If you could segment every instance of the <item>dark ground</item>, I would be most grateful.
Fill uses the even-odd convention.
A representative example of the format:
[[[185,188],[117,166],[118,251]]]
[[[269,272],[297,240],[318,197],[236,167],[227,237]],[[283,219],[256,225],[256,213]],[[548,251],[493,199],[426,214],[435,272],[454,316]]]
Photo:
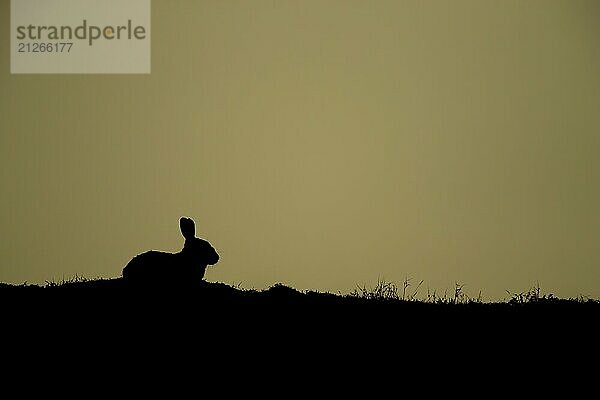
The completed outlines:
[[[594,300],[566,299],[535,295],[503,302],[487,303],[471,299],[449,299],[433,301],[406,301],[372,292],[352,295],[339,295],[310,291],[304,293],[280,284],[261,291],[239,289],[225,284],[204,282],[197,285],[166,284],[151,286],[134,286],[121,279],[79,280],[42,286],[0,284],[0,300],[4,306],[4,314],[17,318],[32,317],[44,319],[77,318],[103,320],[107,323],[117,322],[127,325],[135,318],[152,319],[179,317],[190,324],[208,319],[232,319],[254,323],[260,321],[267,324],[301,323],[305,325],[334,326],[347,324],[365,330],[375,329],[379,326],[424,326],[428,327],[461,326],[465,329],[475,327],[507,327],[515,324],[525,330],[522,325],[583,326],[589,322],[595,322],[600,313],[600,302]]]
[[[599,348],[597,324],[600,311],[599,302],[536,298],[524,302],[490,303],[464,302],[459,304],[361,298],[313,292],[303,293],[280,284],[263,291],[240,290],[220,283],[207,283],[194,287],[130,287],[122,278],[41,286],[0,284],[1,325],[4,365],[19,377],[33,368],[58,374],[60,379],[98,374],[112,381],[143,385],[147,392],[162,381],[184,380],[185,386],[198,389],[218,385],[218,390],[241,389],[244,394],[254,385],[266,390],[286,381],[285,390],[313,387],[312,396],[319,387],[334,387],[334,396],[341,387],[347,393],[357,390],[377,396],[372,390],[383,390],[400,393],[402,385],[416,384],[411,379],[429,379],[420,391],[456,393],[457,382],[473,389],[479,375],[498,379],[493,388],[516,384],[517,377],[531,383],[534,371],[555,371],[564,379],[564,368],[575,371],[580,379],[594,370]],[[441,386],[437,379],[446,375],[463,377]],[[91,375],[94,386],[101,376]]]

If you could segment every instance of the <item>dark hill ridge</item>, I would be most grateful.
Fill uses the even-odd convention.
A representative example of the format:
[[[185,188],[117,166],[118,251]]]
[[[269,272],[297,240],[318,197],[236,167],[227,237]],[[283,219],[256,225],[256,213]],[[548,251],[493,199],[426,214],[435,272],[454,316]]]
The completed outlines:
[[[359,358],[376,361],[391,354],[401,357],[445,356],[449,358],[469,355],[494,361],[509,355],[515,359],[531,354],[584,354],[596,345],[595,331],[600,310],[598,301],[564,300],[548,297],[525,297],[521,301],[486,303],[468,300],[408,301],[386,297],[376,290],[345,295],[301,291],[279,284],[262,291],[240,289],[225,284],[204,282],[195,286],[130,286],[121,278],[48,284],[44,286],[0,284],[1,324],[6,343],[20,343],[20,348],[55,349],[57,344],[82,351],[89,347],[118,348],[120,354],[135,354],[153,358],[157,349],[168,354],[195,354],[194,360],[204,360],[209,353],[217,353],[219,360],[240,359],[239,351],[251,358],[283,357],[287,366],[309,354],[342,359]]]
[[[513,295],[510,300],[502,302],[484,302],[461,295],[453,298],[438,298],[426,300],[403,300],[394,292],[380,290],[382,283],[370,290],[362,289],[347,295],[341,295],[312,291],[300,291],[282,284],[277,284],[265,290],[249,290],[231,286],[223,283],[202,281],[196,284],[133,285],[122,278],[89,280],[77,278],[61,283],[50,282],[43,286],[26,284],[18,285],[0,283],[0,296],[5,298],[20,299],[24,305],[31,301],[38,303],[64,300],[98,302],[102,304],[118,303],[123,304],[142,299],[151,303],[186,300],[179,308],[196,307],[208,302],[217,307],[223,306],[300,307],[334,307],[378,309],[426,312],[471,313],[515,313],[531,312],[540,313],[549,310],[556,313],[565,310],[572,312],[587,310],[596,312],[600,311],[600,301],[588,299],[560,299],[550,295],[540,295],[539,290]]]

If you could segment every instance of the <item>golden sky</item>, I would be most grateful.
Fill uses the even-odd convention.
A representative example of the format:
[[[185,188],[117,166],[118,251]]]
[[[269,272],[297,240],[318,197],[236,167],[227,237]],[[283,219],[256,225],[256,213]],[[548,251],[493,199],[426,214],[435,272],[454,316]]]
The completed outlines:
[[[183,245],[177,222],[182,214],[196,219],[198,233],[214,245],[223,258],[206,278],[260,289],[280,281],[297,288],[348,292],[358,284],[373,284],[380,278],[400,283],[406,276],[440,292],[462,281],[468,294],[494,299],[536,284],[560,296],[600,295],[600,3],[596,1],[457,1],[256,1],[152,1],[152,73],[148,75],[10,75],[9,0],[0,1],[0,282],[41,282],[75,275],[117,277],[131,256],[150,249],[178,251]]]

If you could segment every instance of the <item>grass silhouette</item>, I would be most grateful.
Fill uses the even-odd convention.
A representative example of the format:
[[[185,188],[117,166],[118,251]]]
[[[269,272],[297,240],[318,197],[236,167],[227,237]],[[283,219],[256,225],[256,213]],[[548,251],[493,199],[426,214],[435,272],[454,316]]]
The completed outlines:
[[[310,354],[332,360],[355,360],[357,371],[368,373],[371,363],[386,365],[382,360],[406,360],[441,357],[494,362],[510,355],[509,360],[517,360],[525,354],[583,354],[595,345],[595,324],[600,311],[600,301],[584,298],[562,299],[542,293],[538,286],[521,293],[510,293],[509,299],[493,302],[483,302],[480,295],[473,298],[465,294],[462,285],[457,283],[453,292],[439,296],[434,292],[423,291],[421,281],[413,287],[407,278],[400,286],[381,279],[372,287],[360,286],[346,294],[296,290],[280,283],[263,290],[247,289],[222,283],[201,281],[194,285],[130,286],[125,279],[89,279],[76,275],[72,278],[47,282],[43,285],[0,283],[0,302],[3,306],[0,320],[8,343],[22,343],[24,347],[40,348],[40,342],[53,347],[58,343],[78,351],[96,345],[140,358],[162,357],[166,354],[187,355],[198,362],[208,359],[225,363],[227,369],[243,356],[248,360],[279,359],[283,366],[292,366]]]
[[[440,295],[427,289],[427,293],[419,298],[419,291],[423,284],[421,280],[413,290],[407,277],[400,286],[380,278],[374,286],[358,286],[348,294],[322,292],[310,290],[303,291],[278,283],[264,290],[246,289],[239,284],[234,286],[223,283],[202,281],[193,284],[179,285],[166,283],[160,286],[139,287],[130,285],[124,278],[103,278],[91,279],[78,275],[67,279],[46,281],[44,285],[0,283],[0,294],[6,295],[27,293],[33,297],[69,294],[75,295],[86,293],[90,295],[100,295],[104,293],[123,298],[142,293],[147,295],[194,296],[200,299],[212,299],[224,302],[255,303],[276,305],[295,304],[312,304],[385,305],[408,306],[414,305],[467,307],[474,306],[485,308],[510,307],[560,304],[565,305],[580,306],[584,305],[600,307],[600,301],[582,296],[565,299],[542,293],[539,284],[523,292],[511,292],[507,290],[508,298],[500,301],[484,302],[480,291],[477,297],[471,297],[463,291],[464,285],[457,282],[451,295],[446,292]]]

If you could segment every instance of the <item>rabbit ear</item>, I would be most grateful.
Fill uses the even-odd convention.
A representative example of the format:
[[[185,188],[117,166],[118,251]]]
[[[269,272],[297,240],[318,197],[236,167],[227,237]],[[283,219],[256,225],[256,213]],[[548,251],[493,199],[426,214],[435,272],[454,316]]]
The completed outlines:
[[[189,218],[185,217],[181,217],[180,220],[180,228],[181,232],[185,239],[193,239],[195,236],[195,224],[193,220]]]

